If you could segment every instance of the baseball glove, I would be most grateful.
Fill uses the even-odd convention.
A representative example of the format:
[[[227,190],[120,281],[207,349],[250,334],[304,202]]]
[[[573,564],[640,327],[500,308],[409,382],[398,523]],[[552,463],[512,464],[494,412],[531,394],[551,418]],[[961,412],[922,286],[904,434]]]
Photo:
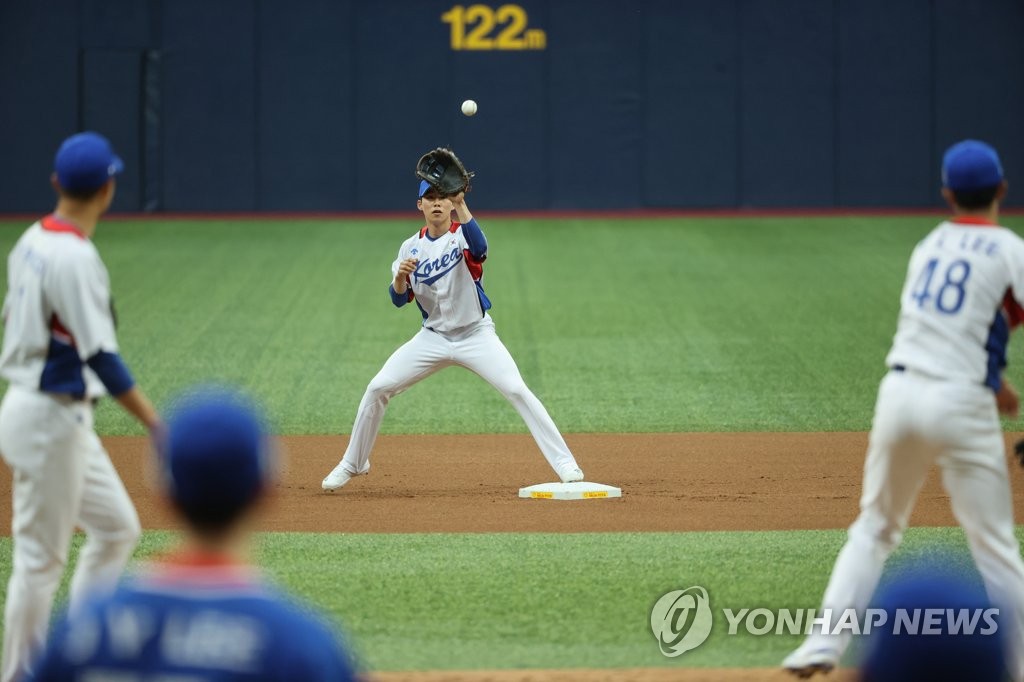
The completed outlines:
[[[468,171],[452,150],[443,147],[439,147],[423,155],[419,160],[416,167],[416,175],[427,182],[444,197],[450,197],[470,190],[470,180],[475,174]]]

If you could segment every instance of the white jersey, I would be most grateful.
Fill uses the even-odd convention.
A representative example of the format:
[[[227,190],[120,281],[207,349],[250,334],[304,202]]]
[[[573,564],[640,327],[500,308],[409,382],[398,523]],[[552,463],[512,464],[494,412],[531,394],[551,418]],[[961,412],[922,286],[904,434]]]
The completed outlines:
[[[898,328],[887,361],[889,367],[901,367],[940,379],[986,384],[996,391],[999,386],[1010,329],[1024,319],[1020,303],[1024,294],[1024,240],[1008,229],[974,218],[959,217],[942,223],[917,245],[912,255],[902,293]]]
[[[401,261],[414,257],[420,261],[410,279],[412,295],[423,315],[423,326],[434,331],[448,332],[466,327],[482,319],[490,305],[481,285],[484,258],[474,259],[460,223],[453,223],[449,231],[437,239],[430,237],[426,226],[403,243],[392,266],[392,277],[396,277]]]
[[[39,391],[66,394],[79,398],[104,396],[107,392],[99,378],[84,362],[100,351],[118,353],[109,284],[109,275],[93,243],[74,226],[49,215],[30,227],[18,241],[8,258],[8,289],[3,308],[4,334],[0,366],[0,375],[15,385]]]

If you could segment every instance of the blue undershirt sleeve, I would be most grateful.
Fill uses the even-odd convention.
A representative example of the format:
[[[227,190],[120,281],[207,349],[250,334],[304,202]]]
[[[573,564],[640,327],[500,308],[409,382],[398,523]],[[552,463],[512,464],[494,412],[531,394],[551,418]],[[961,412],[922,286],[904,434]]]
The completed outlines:
[[[127,367],[118,354],[104,351],[99,351],[87,360],[88,366],[95,372],[111,395],[116,397],[131,389],[136,384]]]
[[[470,253],[479,261],[483,260],[487,252],[487,242],[485,236],[475,218],[466,223],[462,224],[463,234],[468,244]]]
[[[401,307],[408,303],[410,299],[409,294],[411,289],[407,289],[406,293],[398,294],[395,290],[392,283],[389,287],[389,291],[393,304],[397,307]]]

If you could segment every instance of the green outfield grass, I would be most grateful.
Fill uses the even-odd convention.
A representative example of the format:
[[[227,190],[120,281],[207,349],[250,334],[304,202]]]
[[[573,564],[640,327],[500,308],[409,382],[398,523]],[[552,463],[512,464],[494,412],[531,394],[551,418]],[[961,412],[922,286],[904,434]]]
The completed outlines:
[[[479,215],[491,244],[485,279],[497,328],[528,381],[564,432],[786,431],[863,430],[869,426],[875,390],[894,329],[899,290],[911,247],[938,221],[936,217],[725,218],[616,220],[492,220]],[[265,402],[280,433],[348,433],[362,390],[391,352],[419,328],[416,308],[394,309],[387,295],[391,263],[401,242],[420,224],[413,213],[407,221],[308,220],[114,221],[102,225],[95,240],[110,270],[121,323],[119,334],[123,351],[141,383],[160,404],[193,382],[216,379],[240,383]],[[383,425],[383,433],[481,433],[526,431],[517,414],[495,391],[469,372],[449,368],[396,398]],[[104,405],[98,415],[98,430],[108,434],[141,433],[113,404]],[[0,221],[0,249],[6,253],[25,225]],[[1020,343],[1011,345],[1013,366],[1023,357]],[[1004,222],[1024,230],[1024,217],[1014,216]]]
[[[841,531],[540,534],[414,534],[408,535],[270,534],[259,536],[255,554],[275,581],[324,610],[345,629],[365,668],[382,670],[673,666],[700,667],[774,667],[801,638],[787,634],[730,636],[722,608],[816,608],[845,533]],[[708,591],[715,620],[708,642],[677,660],[662,656],[649,627],[650,609],[663,593],[698,585]],[[956,570],[977,581],[962,533],[958,529],[912,528],[892,561],[893,567],[941,547]],[[172,540],[168,532],[146,532],[136,556],[143,557],[164,550]],[[5,583],[10,570],[10,538],[0,538],[0,579]]]

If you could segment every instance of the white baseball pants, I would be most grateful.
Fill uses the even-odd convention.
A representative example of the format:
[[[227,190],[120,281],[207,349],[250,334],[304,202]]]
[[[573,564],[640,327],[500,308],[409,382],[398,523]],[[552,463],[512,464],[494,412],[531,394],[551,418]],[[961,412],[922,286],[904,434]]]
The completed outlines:
[[[881,577],[885,561],[901,540],[917,495],[933,461],[939,464],[943,483],[950,496],[953,512],[963,529],[989,597],[1001,609],[1000,624],[1008,638],[1010,675],[1018,682],[1024,679],[1024,564],[1014,532],[1014,520],[1003,436],[992,391],[984,386],[936,380],[909,372],[890,372],[881,382],[865,466],[860,515],[849,529],[848,538],[837,559],[823,601],[822,609],[866,609]],[[844,651],[850,640],[849,630],[834,638],[815,632],[811,637]]]
[[[575,459],[543,405],[526,385],[513,358],[496,334],[492,319],[487,315],[469,330],[457,335],[442,334],[424,328],[392,354],[367,387],[358,409],[349,443],[342,461],[344,468],[353,474],[365,471],[369,465],[369,457],[389,400],[439,370],[452,365],[465,367],[480,376],[501,393],[518,411],[548,462],[555,471],[576,465]]]
[[[71,584],[71,606],[73,610],[92,590],[113,588],[131,555],[142,531],[137,513],[109,457],[93,430],[93,410],[88,402],[77,402],[11,385],[0,405],[0,451],[13,472],[13,568],[6,595],[3,647],[2,682],[11,682],[25,675],[45,643],[54,597],[67,563],[72,536],[76,526],[86,531],[87,539],[80,552]]]

